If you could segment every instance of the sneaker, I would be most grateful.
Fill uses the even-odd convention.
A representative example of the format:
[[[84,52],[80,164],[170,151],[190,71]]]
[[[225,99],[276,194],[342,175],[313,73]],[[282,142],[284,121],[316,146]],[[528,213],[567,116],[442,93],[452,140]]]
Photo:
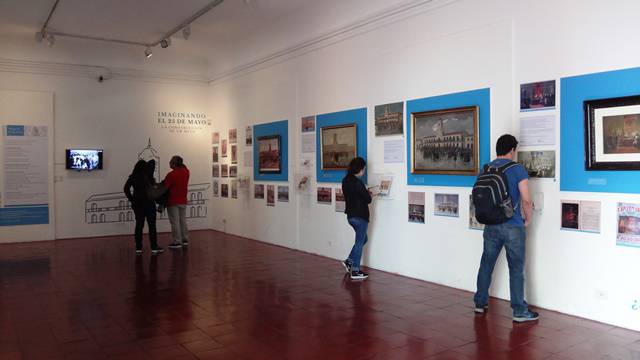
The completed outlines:
[[[182,244],[177,242],[173,242],[169,244],[168,247],[172,249],[180,249],[182,246]]]
[[[519,323],[538,320],[539,316],[540,315],[536,312],[531,311],[527,310],[522,314],[513,316],[513,321],[515,322],[519,322]]]
[[[142,249],[136,249],[136,255],[142,255]]]
[[[351,271],[350,276],[351,279],[354,280],[363,280],[367,278],[368,276],[369,275],[361,271]]]
[[[483,314],[487,312],[489,307],[488,304],[480,305],[476,304],[474,310],[474,312],[479,314]]]
[[[342,261],[341,263],[346,271],[347,273],[351,273],[351,265],[345,260],[346,261]]]
[[[151,250],[152,254],[157,255],[155,254],[159,254],[165,251],[166,250],[160,247],[156,248]]]
[[[182,247],[187,247],[189,246],[189,242],[187,241],[183,241],[182,243]]]

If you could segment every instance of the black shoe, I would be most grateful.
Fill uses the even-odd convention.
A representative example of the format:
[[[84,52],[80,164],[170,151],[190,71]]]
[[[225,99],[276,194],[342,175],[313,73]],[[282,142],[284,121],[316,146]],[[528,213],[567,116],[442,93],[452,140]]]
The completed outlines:
[[[347,273],[351,273],[351,265],[345,260],[346,261],[342,261],[341,263],[346,271]]]
[[[187,241],[183,241],[182,243],[182,247],[187,247],[189,246],[189,242]]]
[[[354,280],[363,280],[367,278],[368,276],[369,275],[361,271],[351,271],[350,276],[351,279]]]
[[[175,242],[170,243],[168,246],[169,248],[174,249],[178,249],[182,248],[182,244],[174,241]]]
[[[151,251],[153,255],[155,255],[163,253],[166,250],[160,247],[156,247],[158,248],[151,249],[153,250]]]
[[[157,212],[160,213],[162,213],[164,211],[165,207],[163,206],[158,206],[157,208]]]
[[[142,249],[136,249],[136,255],[142,255]]]
[[[474,310],[474,312],[479,314],[483,314],[487,312],[489,307],[488,304],[480,305],[476,304]]]
[[[540,315],[536,312],[530,311],[531,310],[526,310],[523,314],[515,315],[514,313],[513,320],[515,322],[519,322],[519,323],[538,320],[539,316]]]

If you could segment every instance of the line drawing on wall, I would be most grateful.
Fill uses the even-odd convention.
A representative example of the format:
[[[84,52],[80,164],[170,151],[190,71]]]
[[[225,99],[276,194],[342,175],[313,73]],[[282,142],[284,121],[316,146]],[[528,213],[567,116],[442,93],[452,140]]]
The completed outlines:
[[[123,223],[135,221],[133,211],[130,204],[123,191],[106,193],[92,194],[85,200],[85,223],[92,224],[115,223]],[[207,218],[207,204],[209,200],[209,195],[210,183],[188,184],[186,218]],[[160,159],[157,150],[152,147],[151,140],[149,137],[148,145],[138,153],[138,160],[143,160],[148,161],[152,159],[156,161],[156,167],[154,175],[157,180],[159,175]],[[157,220],[168,220],[167,212],[165,211],[159,214]]]

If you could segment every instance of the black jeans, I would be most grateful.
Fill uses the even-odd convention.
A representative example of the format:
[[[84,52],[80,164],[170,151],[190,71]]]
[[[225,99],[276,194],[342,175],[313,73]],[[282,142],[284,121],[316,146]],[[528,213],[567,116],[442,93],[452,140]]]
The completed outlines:
[[[155,203],[152,201],[146,201],[141,203],[132,205],[135,216],[136,225],[135,226],[135,239],[136,249],[142,249],[142,241],[144,224],[145,218],[149,229],[149,237],[151,248],[156,250],[157,246],[156,213]]]

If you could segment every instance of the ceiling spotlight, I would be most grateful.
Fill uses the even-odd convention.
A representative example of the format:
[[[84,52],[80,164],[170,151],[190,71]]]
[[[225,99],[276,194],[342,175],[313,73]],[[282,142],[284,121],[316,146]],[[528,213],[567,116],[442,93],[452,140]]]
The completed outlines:
[[[47,35],[43,32],[45,31],[40,31],[35,33],[35,40],[39,43],[41,43],[46,36]]]
[[[188,40],[191,35],[191,30],[190,26],[186,26],[186,27],[182,29],[182,34],[184,39],[187,40]]]
[[[162,48],[166,48],[170,46],[171,44],[171,39],[169,38],[167,38],[160,41],[160,44]]]
[[[49,47],[52,47],[55,43],[55,38],[52,34],[48,34],[46,37],[46,40]]]
[[[152,57],[153,54],[151,48],[146,48],[144,53],[146,58],[148,59]]]

